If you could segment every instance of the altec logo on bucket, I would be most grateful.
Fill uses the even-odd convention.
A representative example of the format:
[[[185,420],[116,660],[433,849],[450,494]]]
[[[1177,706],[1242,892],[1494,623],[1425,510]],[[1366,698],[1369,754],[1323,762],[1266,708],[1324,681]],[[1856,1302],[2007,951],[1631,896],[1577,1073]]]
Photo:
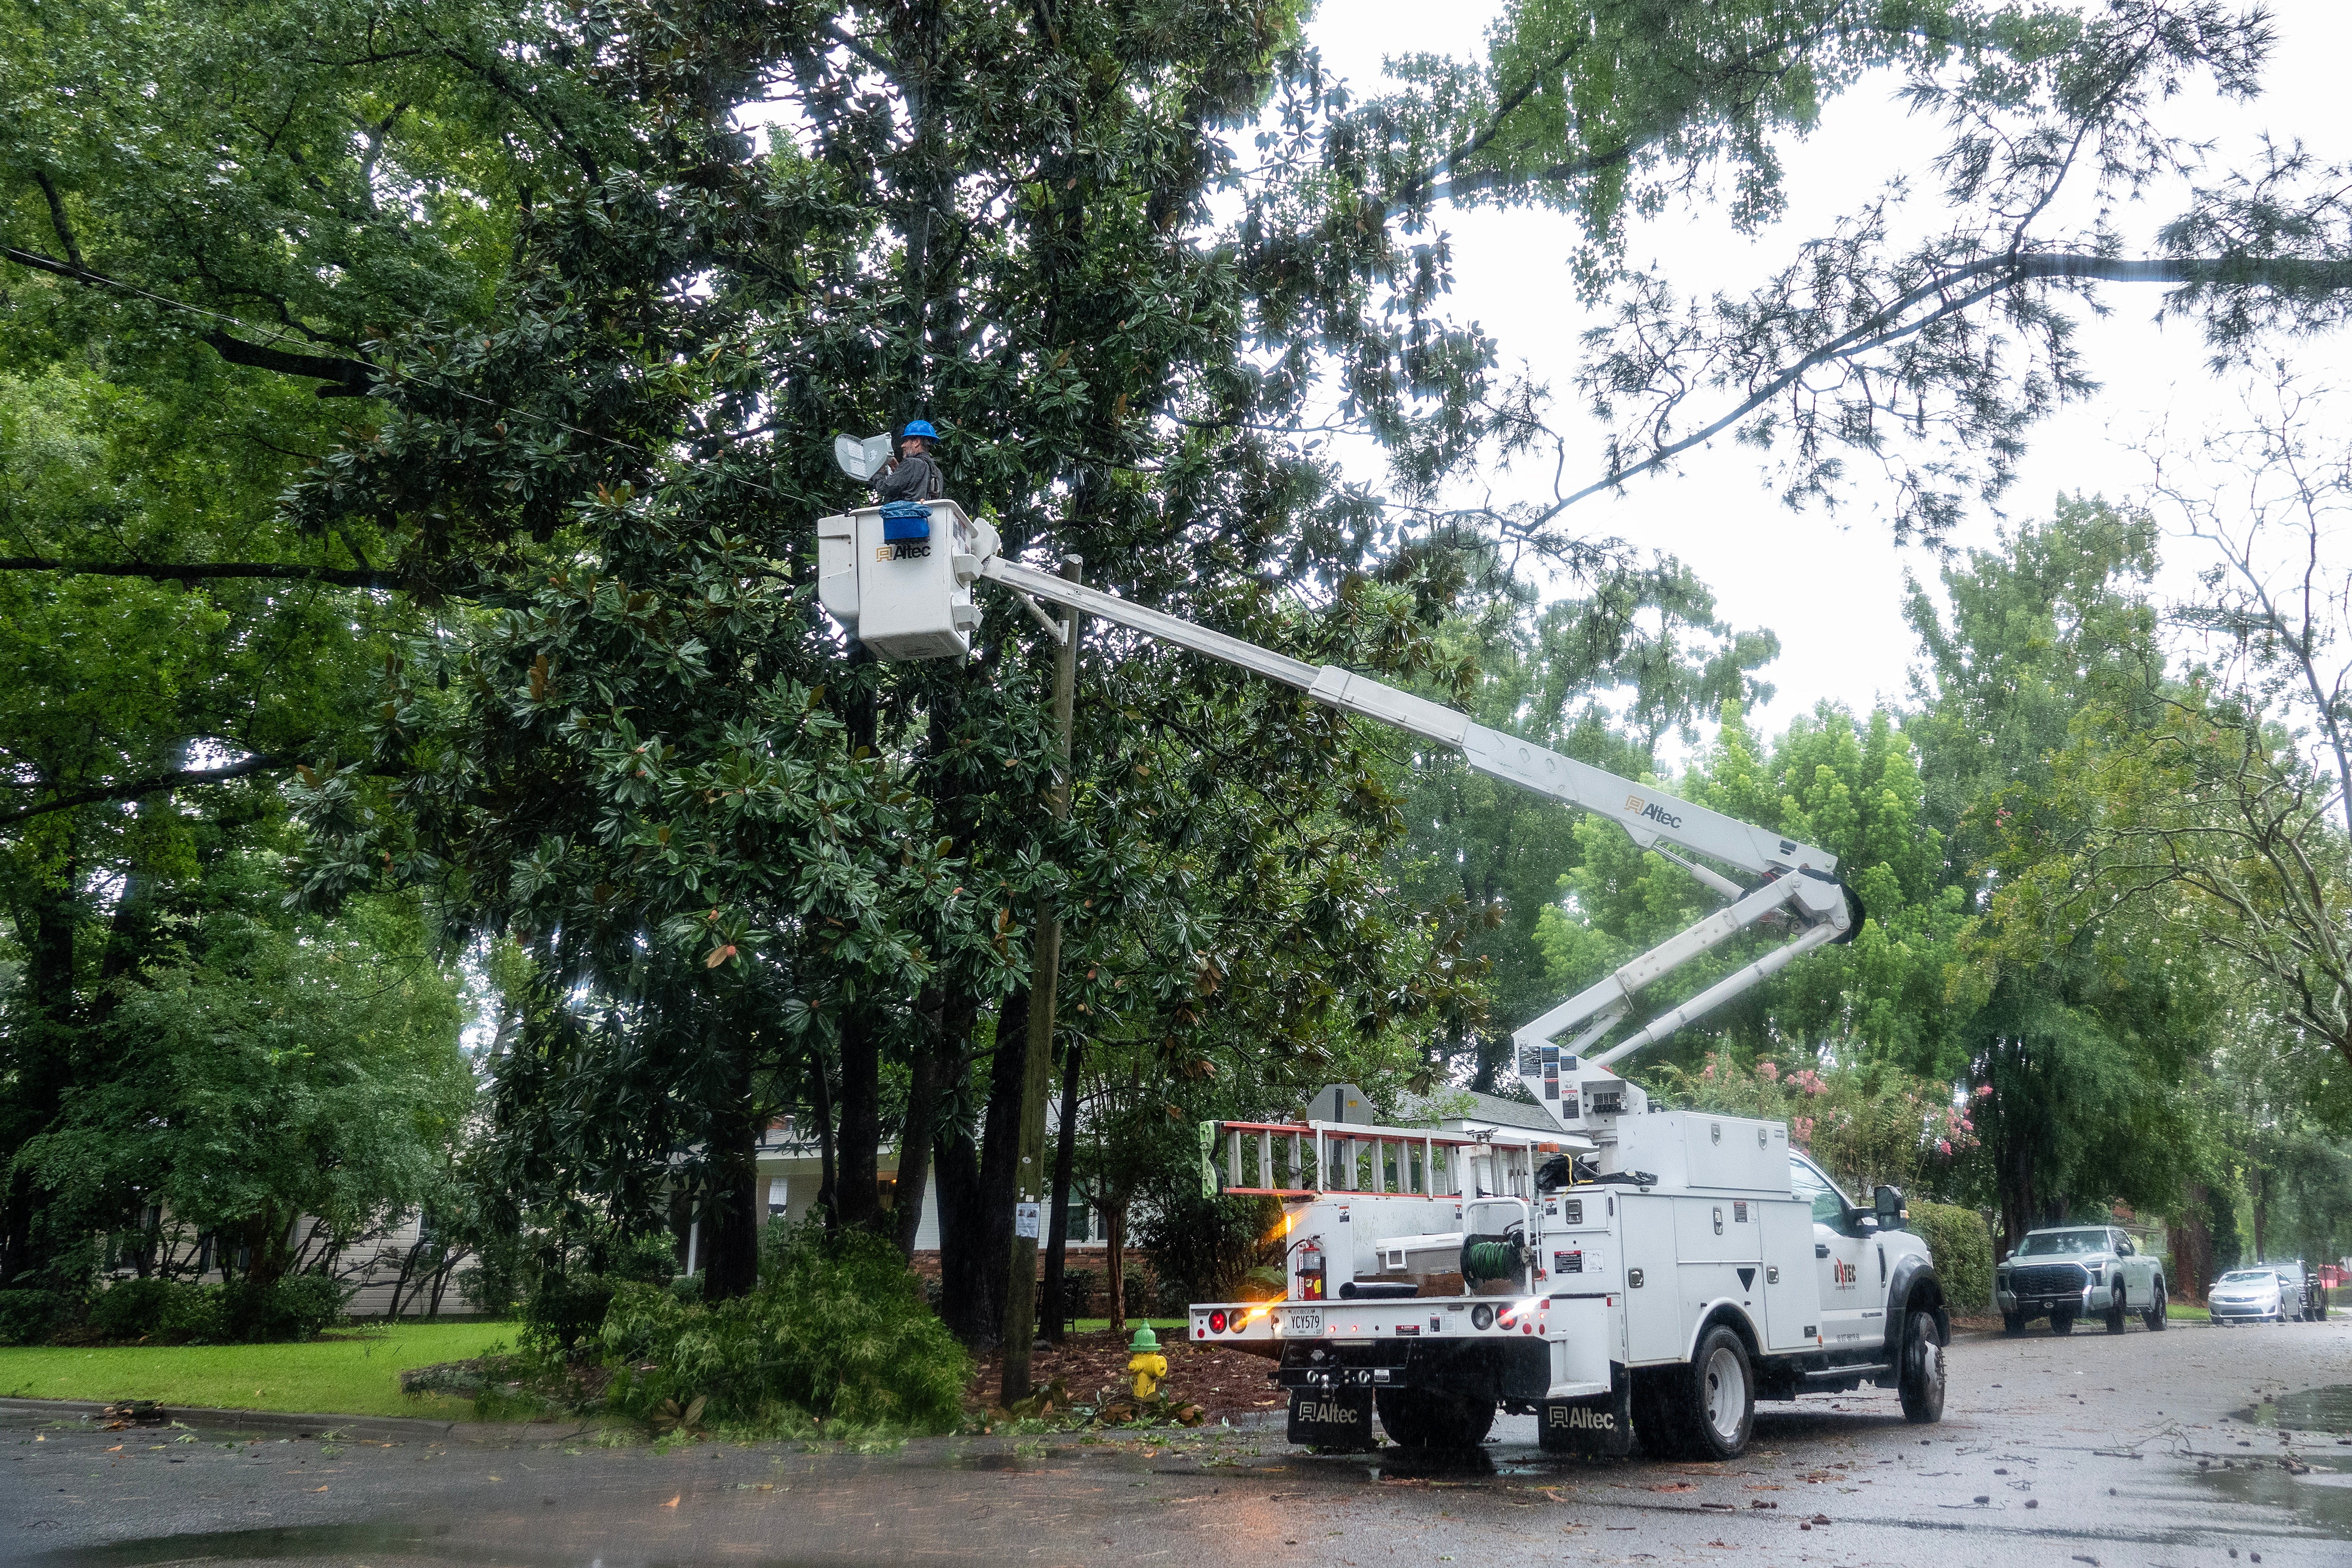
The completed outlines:
[[[1639,796],[1628,796],[1625,810],[1644,819],[1655,821],[1666,827],[1679,830],[1683,825],[1681,817],[1667,812],[1655,803],[1646,803]]]
[[[1614,1413],[1610,1410],[1584,1406],[1567,1406],[1553,1405],[1548,1407],[1548,1420],[1550,1427],[1570,1429],[1615,1430]]]

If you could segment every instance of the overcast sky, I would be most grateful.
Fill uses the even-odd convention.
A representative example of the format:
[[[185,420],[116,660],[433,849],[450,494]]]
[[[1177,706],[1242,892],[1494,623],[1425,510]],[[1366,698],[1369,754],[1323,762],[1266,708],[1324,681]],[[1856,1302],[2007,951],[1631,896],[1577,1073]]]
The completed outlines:
[[[1721,443],[1686,459],[1677,476],[1633,484],[1622,501],[1587,501],[1570,514],[1585,535],[1612,535],[1684,558],[1715,591],[1727,620],[1777,632],[1784,653],[1764,674],[1779,689],[1761,721],[1773,730],[1824,697],[1864,710],[1877,698],[1901,700],[1915,643],[1899,613],[1906,570],[1932,583],[1938,561],[1924,549],[1895,548],[1886,523],[1889,489],[1859,464],[1840,511],[1789,512],[1764,485],[1759,455]],[[2213,379],[2194,323],[2153,324],[2160,288],[2103,284],[2108,319],[2084,320],[2081,340],[2100,392],[2033,430],[2019,482],[2000,504],[2012,519],[2043,517],[2061,491],[2127,498],[2145,491],[2150,466],[2134,447],[2161,431],[2177,449],[2208,428],[2244,418],[2242,384]],[[1940,142],[1934,124],[1911,120],[1894,101],[1892,76],[1863,81],[1830,106],[1818,131],[1787,149],[1789,216],[1751,241],[1709,215],[1675,216],[1637,230],[1630,255],[1657,257],[1680,286],[1739,287],[1766,276],[1892,174],[1909,171],[1933,190],[1928,161]],[[1454,211],[1444,222],[1455,242],[1454,312],[1496,337],[1507,367],[1523,360],[1565,391],[1586,319],[1576,307],[1564,264],[1577,238],[1569,220],[1545,212]],[[2272,6],[2281,35],[2263,98],[2245,107],[2224,106],[2205,92],[2179,99],[2163,112],[2177,135],[2215,142],[2214,166],[2248,156],[2261,132],[2305,140],[2323,159],[2352,157],[2343,109],[2347,61],[2352,61],[2352,8],[2336,0],[2281,0]],[[1361,88],[1377,85],[1383,56],[1420,51],[1483,56],[1484,34],[1500,6],[1480,0],[1439,6],[1384,0],[1328,0],[1309,30],[1329,67]],[[2294,346],[2291,359],[2310,380],[2352,391],[2352,334]],[[2168,545],[2168,586],[2184,591],[2200,558],[2192,540]],[[2178,192],[2156,193],[2132,223],[2138,240],[2179,208]],[[2000,519],[1979,507],[1954,539],[1962,546],[1990,545]],[[1548,478],[1529,481],[1528,497],[1549,491]]]

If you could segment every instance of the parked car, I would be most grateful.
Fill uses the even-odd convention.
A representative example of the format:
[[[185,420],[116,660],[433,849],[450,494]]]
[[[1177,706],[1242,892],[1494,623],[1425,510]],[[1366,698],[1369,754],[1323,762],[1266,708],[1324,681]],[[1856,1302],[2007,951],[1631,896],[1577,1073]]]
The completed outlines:
[[[2231,1270],[2213,1282],[2209,1297],[2210,1321],[2218,1327],[2242,1322],[2284,1322],[2286,1292],[2275,1270],[2268,1266]]]
[[[2272,1270],[2280,1280],[2283,1315],[2294,1321],[2315,1322],[2326,1316],[2326,1295],[2315,1272],[2307,1269],[2301,1260],[2262,1262],[2255,1267]]]
[[[2166,1328],[2166,1285],[2159,1260],[2139,1251],[2131,1236],[2118,1228],[2074,1226],[2030,1231],[1996,1270],[1995,1298],[2007,1333],[2021,1334],[2032,1318],[2048,1316],[2053,1334],[2070,1333],[2077,1318],[2100,1317],[2109,1333],[2125,1333],[2129,1314],[2137,1313],[2150,1332]]]

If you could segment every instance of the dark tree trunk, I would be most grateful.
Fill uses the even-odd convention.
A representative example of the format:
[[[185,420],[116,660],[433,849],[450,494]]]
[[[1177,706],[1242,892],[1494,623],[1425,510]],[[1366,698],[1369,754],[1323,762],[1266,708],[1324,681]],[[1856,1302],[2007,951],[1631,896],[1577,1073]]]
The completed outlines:
[[[702,1272],[704,1299],[717,1301],[746,1294],[756,1287],[760,1233],[765,1216],[758,1187],[756,1151],[761,1130],[751,1072],[746,1066],[736,1091],[736,1102],[723,1116],[714,1118],[698,1261]]]
[[[837,1169],[833,1179],[833,1222],[836,1228],[881,1229],[878,1157],[880,1135],[878,1019],[863,997],[846,1003],[841,1015],[839,1037],[840,1071]],[[877,705],[870,688],[861,680],[852,680],[843,711],[845,739],[853,755],[873,752],[878,734]],[[877,660],[862,643],[853,642],[849,663],[854,667],[868,666]]]
[[[1124,1259],[1127,1220],[1127,1203],[1119,1202],[1106,1207],[1107,1236],[1107,1264],[1109,1273],[1109,1329],[1115,1334],[1126,1333],[1127,1308]]]
[[[820,1185],[814,1204],[828,1228],[835,1223],[838,1202],[831,1080],[821,1055],[811,1063],[811,1103],[816,1127],[820,1156]]]
[[[1083,1041],[1073,1034],[1066,1046],[1048,1237],[1043,1283],[1045,1309],[1041,1318],[1044,1338],[1059,1344],[1066,1333],[1066,1274],[1068,1227],[1075,1158],[1076,1126],[1083,1055]]]
[[[981,1343],[993,1345],[1001,1333],[1003,1301],[1010,1272],[1010,1257],[1019,1169],[1020,1121],[1024,1086],[1028,995],[1025,987],[1008,995],[999,1015],[990,1072],[990,1089],[970,1231],[979,1256],[976,1270],[985,1304],[975,1309],[985,1327]]]
[[[940,1096],[951,1061],[961,1059],[961,1046],[949,1041],[946,986],[936,979],[923,989],[918,1004],[919,1036],[910,1063],[908,1103],[900,1138],[897,1188],[896,1234],[900,1252],[911,1260],[920,1226]]]
[[[68,853],[58,865],[54,876],[36,884],[26,907],[12,912],[25,952],[21,983],[31,1026],[0,1045],[0,1073],[15,1079],[0,1131],[11,1152],[31,1137],[49,1129],[60,1110],[79,1051],[75,944],[78,921],[78,861]],[[47,1239],[39,1221],[48,1195],[22,1169],[8,1174],[0,1193],[0,1289],[29,1283],[48,1263]]]
[[[967,1126],[957,1121],[942,1126],[935,1138],[934,1154],[940,1238],[940,1314],[947,1326],[962,1343],[976,1348],[993,1342],[1002,1301],[986,1294],[985,1240],[979,1210],[980,1167],[978,1149]]]
[[[2172,1277],[2168,1281],[2168,1290],[2176,1299],[2190,1302],[2203,1302],[2208,1297],[2213,1275],[2213,1242],[2207,1218],[2211,1194],[2203,1184],[2192,1184],[2185,1189],[2179,1216],[2168,1226],[2172,1259]]]
[[[844,1019],[840,1037],[841,1079],[835,1220],[839,1228],[880,1231],[886,1228],[879,1193],[879,1153],[881,1135],[878,1032],[872,1012],[862,1004],[854,1004]]]

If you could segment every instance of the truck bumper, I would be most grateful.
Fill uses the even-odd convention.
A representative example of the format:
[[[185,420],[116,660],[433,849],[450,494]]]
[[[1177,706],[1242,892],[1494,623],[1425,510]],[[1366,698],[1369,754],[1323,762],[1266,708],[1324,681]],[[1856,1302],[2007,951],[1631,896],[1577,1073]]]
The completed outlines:
[[[1612,1293],[1588,1296],[1421,1298],[1401,1300],[1197,1304],[1189,1309],[1192,1341],[1279,1357],[1278,1384],[1289,1390],[1423,1386],[1512,1400],[1580,1397],[1612,1391],[1611,1352],[1622,1301]]]
[[[2001,1314],[2032,1317],[2059,1313],[2080,1318],[2094,1314],[2092,1303],[2095,1287],[2086,1286],[2080,1293],[2067,1295],[2022,1295],[2005,1290],[1996,1289],[1995,1306]]]

